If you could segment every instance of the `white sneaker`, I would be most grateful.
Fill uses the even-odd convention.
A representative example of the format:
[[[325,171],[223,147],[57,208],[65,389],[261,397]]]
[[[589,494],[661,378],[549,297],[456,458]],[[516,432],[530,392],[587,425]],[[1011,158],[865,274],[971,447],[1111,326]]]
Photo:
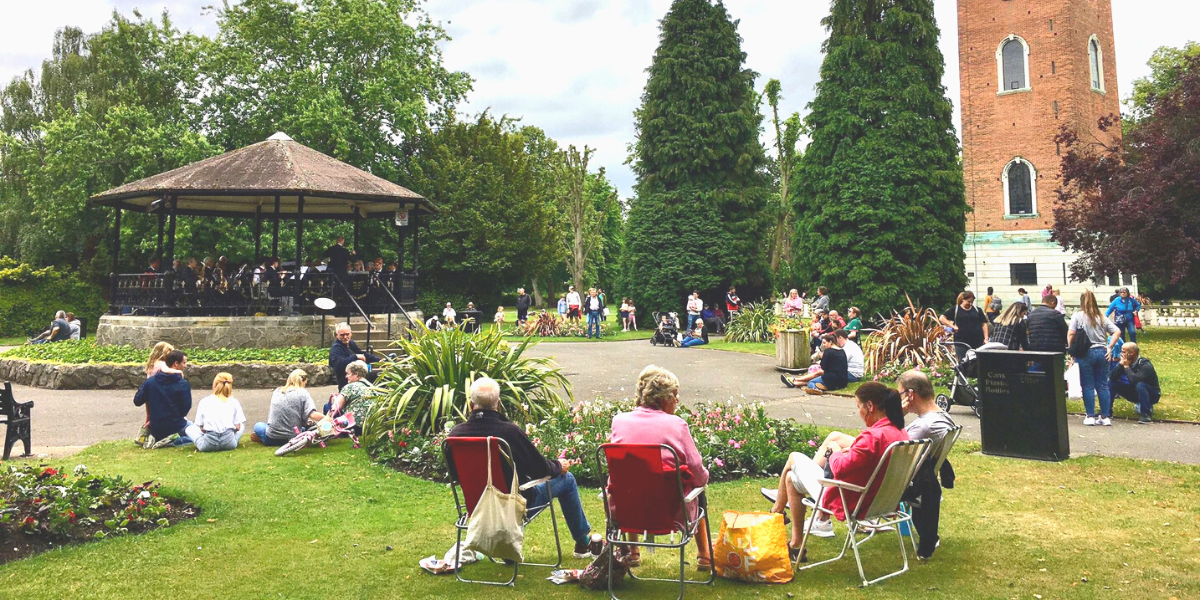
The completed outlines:
[[[831,520],[823,520],[817,519],[815,514],[809,519],[812,523],[811,526],[810,535],[822,538],[831,538],[835,536],[833,529]]]
[[[1086,416],[1082,423],[1086,426],[1093,426],[1097,425],[1097,419],[1091,416]]]
[[[1102,417],[1100,420],[1099,424],[1103,426],[1107,426],[1111,427],[1112,423],[1111,418],[1107,417]]]

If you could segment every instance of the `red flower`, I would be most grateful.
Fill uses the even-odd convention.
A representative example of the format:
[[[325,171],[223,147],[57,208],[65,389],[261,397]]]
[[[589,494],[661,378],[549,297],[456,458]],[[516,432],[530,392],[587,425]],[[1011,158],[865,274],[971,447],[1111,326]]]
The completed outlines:
[[[65,513],[68,517],[71,524],[75,523],[76,518],[76,514],[72,511],[67,511],[69,512]]]
[[[58,471],[52,468],[47,467],[42,471],[41,476],[46,477],[57,475]]]
[[[407,447],[407,442],[403,441],[401,441],[397,444],[402,448]]]
[[[140,506],[145,506],[146,504],[144,500],[138,499],[137,502]]]
[[[26,517],[23,522],[23,524],[27,525],[31,525],[37,522],[35,520],[33,517]]]

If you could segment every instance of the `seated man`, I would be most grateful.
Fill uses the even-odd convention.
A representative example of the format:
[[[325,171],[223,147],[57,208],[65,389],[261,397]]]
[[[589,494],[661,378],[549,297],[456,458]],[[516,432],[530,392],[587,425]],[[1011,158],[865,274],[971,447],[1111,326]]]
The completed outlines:
[[[30,344],[39,344],[51,342],[65,341],[71,339],[71,329],[66,317],[66,313],[60,310],[56,312],[55,317],[48,329],[29,341]]]
[[[922,560],[929,559],[940,543],[938,532],[942,484],[953,487],[953,471],[947,460],[942,467],[942,483],[938,479],[938,473],[934,472],[934,459],[931,455],[925,462],[910,486],[905,498],[910,501],[920,499],[912,504],[912,518],[919,540],[917,556]],[[916,414],[916,419],[905,428],[911,440],[928,439],[932,441],[932,448],[937,449],[945,435],[955,427],[955,423],[936,405],[934,388],[928,377],[918,370],[910,370],[900,375],[897,385],[905,414]]]
[[[785,374],[781,375],[782,382],[789,388],[793,388],[799,385],[806,385],[805,392],[814,395],[820,395],[827,391],[832,391],[845,388],[849,382],[848,360],[847,355],[842,349],[838,348],[836,342],[837,338],[832,332],[821,336],[821,352],[820,367],[802,376],[794,377]]]
[[[547,476],[551,477],[548,486],[544,484],[522,492],[530,507],[546,505],[554,498],[558,498],[562,515],[575,541],[574,554],[575,558],[589,558],[600,553],[600,543],[592,544],[590,525],[584,513],[575,479],[568,469],[579,462],[574,460],[550,460],[545,458],[531,442],[521,428],[507,420],[500,412],[500,386],[494,379],[483,377],[473,381],[470,390],[470,414],[467,420],[452,429],[447,437],[499,437],[510,446],[513,461],[518,471],[521,485]],[[505,463],[506,479],[511,479],[511,468]]]
[[[456,324],[457,313],[453,308],[451,302],[447,302],[443,311],[442,315],[445,325],[452,326]]]
[[[380,360],[378,356],[361,350],[352,339],[352,330],[349,324],[344,322],[338,324],[335,330],[336,338],[331,347],[328,362],[329,366],[335,374],[339,390],[346,385],[346,366],[355,361],[362,361],[369,364]],[[369,372],[367,378],[370,382],[374,382],[377,372]]]
[[[190,384],[182,377],[182,372],[188,365],[186,356],[182,351],[174,350],[166,355],[163,360],[167,368],[146,379],[134,396],[134,405],[147,407],[149,435],[142,446],[147,449],[156,449],[171,445],[185,445],[191,443],[202,434],[199,428],[185,418],[192,406],[192,401]]]
[[[850,331],[843,329],[839,329],[834,334],[837,340],[835,344],[845,352],[847,358],[848,378],[848,382],[858,382],[863,378],[865,371],[865,359],[863,351],[859,345],[850,339]]]
[[[1139,416],[1138,424],[1149,424],[1152,419],[1153,406],[1159,401],[1161,394],[1158,377],[1155,368],[1149,359],[1140,357],[1140,350],[1137,343],[1127,342],[1121,348],[1119,361],[1110,372],[1110,387],[1114,397],[1122,397],[1134,403]]]

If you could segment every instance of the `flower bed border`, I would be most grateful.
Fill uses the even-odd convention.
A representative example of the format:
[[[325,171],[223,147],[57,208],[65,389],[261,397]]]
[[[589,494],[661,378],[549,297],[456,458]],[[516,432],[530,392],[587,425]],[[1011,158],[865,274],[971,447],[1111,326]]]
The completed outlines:
[[[8,358],[0,360],[0,380],[9,381],[15,384],[46,389],[63,390],[135,389],[145,380],[144,365],[99,363],[73,364]],[[216,374],[222,371],[232,373],[236,386],[245,389],[269,389],[280,386],[292,370],[299,368],[306,371],[315,385],[326,385],[334,382],[332,370],[326,365],[297,363],[259,363],[193,364],[187,369],[186,377],[195,389],[207,389]]]

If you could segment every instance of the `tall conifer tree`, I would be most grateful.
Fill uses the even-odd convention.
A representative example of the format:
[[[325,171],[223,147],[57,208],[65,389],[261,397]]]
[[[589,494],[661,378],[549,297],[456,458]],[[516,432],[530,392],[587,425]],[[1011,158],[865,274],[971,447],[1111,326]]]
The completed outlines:
[[[768,200],[769,184],[764,168],[766,155],[759,139],[762,118],[753,86],[756,73],[745,68],[737,28],[722,3],[709,0],[675,0],[661,23],[660,44],[653,59],[641,106],[636,113],[637,138],[631,159],[637,179],[626,231],[625,291],[635,296],[644,309],[680,309],[685,295],[694,289],[713,292],[727,284],[762,284],[765,273],[766,225],[763,210]]]
[[[825,43],[820,82],[807,119],[812,134],[796,178],[797,238],[794,250],[797,276],[803,281],[827,286],[837,299],[856,303],[870,314],[904,305],[906,292],[926,306],[947,307],[966,283],[964,268],[965,211],[964,186],[952,116],[952,106],[943,86],[944,58],[938,47],[939,30],[933,17],[933,0],[833,0],[831,14],[823,21],[831,34]]]

